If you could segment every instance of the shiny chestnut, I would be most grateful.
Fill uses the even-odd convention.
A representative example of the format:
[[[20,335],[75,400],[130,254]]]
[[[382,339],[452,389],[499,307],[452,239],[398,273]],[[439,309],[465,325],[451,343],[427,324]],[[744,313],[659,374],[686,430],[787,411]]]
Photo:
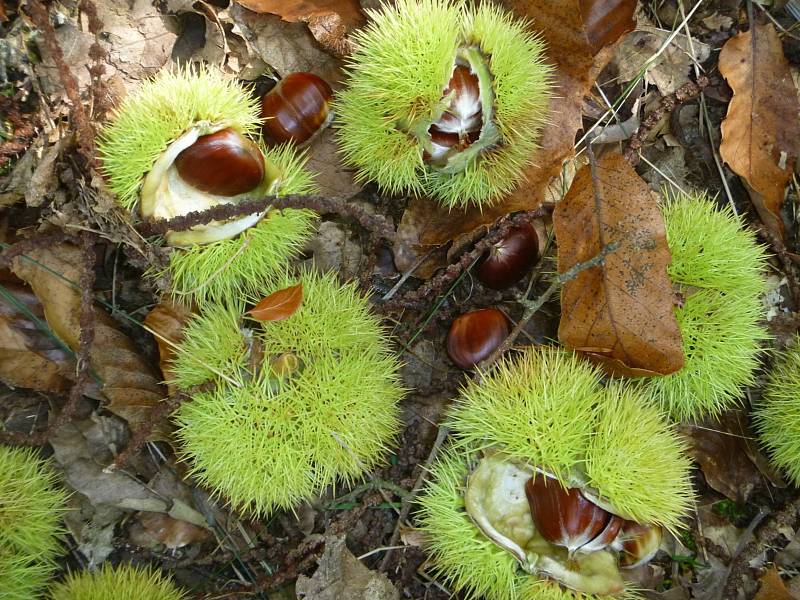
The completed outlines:
[[[288,74],[271,90],[261,98],[261,116],[265,119],[262,128],[265,139],[271,146],[290,141],[301,145],[329,122],[330,104],[333,89],[323,79],[314,74],[301,72]]]
[[[479,281],[485,286],[497,290],[506,288],[521,280],[539,260],[539,242],[535,228],[528,223],[520,227],[511,228],[505,236],[495,244],[482,257],[474,272]]]
[[[211,194],[228,197],[234,196],[248,192],[259,186],[263,181],[265,172],[264,157],[256,144],[232,129],[227,128],[198,138],[196,142],[181,152],[177,157],[174,163],[180,177],[187,183],[196,189]]]
[[[500,310],[489,308],[465,313],[456,318],[451,325],[446,341],[446,349],[449,356],[456,365],[465,370],[473,368],[479,363],[489,357],[502,343],[509,334],[511,329],[509,320]]]
[[[587,551],[600,550],[613,542],[620,531],[623,521],[587,499],[578,488],[564,488],[559,481],[538,473],[525,484],[525,490],[535,527],[544,538],[554,544],[566,547],[570,553],[580,550]]]
[[[627,568],[632,568],[649,562],[657,553],[661,543],[662,531],[661,527],[637,523],[633,521],[625,521],[613,545],[614,548],[620,550],[620,566]]]
[[[479,81],[477,77],[467,66],[457,65],[443,93],[443,97],[450,97],[450,102],[440,118],[430,126],[428,132],[431,138],[432,146],[431,152],[425,151],[423,155],[423,161],[439,166],[446,164],[448,157],[454,152],[460,152],[479,139],[482,122],[482,110]]]

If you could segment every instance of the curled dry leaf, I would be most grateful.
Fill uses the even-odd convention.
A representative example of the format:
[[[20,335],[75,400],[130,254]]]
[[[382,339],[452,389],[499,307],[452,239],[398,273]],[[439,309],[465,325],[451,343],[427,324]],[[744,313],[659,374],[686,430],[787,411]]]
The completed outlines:
[[[261,321],[278,321],[286,319],[295,313],[301,304],[303,299],[303,286],[301,282],[295,285],[275,292],[265,297],[252,309],[247,313],[254,319]]]
[[[400,594],[389,579],[382,573],[370,570],[351,554],[346,546],[344,538],[328,537],[325,542],[325,548],[317,569],[311,577],[301,576],[297,579],[296,588],[297,598],[301,600],[360,600],[364,599],[377,600],[399,600]]]
[[[419,234],[419,244],[425,246],[439,245],[512,212],[535,209],[545,201],[558,201],[569,187],[570,174],[563,170],[563,162],[574,155],[575,135],[582,126],[581,111],[583,98],[589,91],[599,73],[611,57],[609,45],[635,26],[633,15],[636,5],[635,0],[503,0],[499,3],[518,16],[529,19],[546,44],[546,54],[555,68],[553,81],[554,93],[549,107],[550,115],[541,135],[540,149],[525,174],[526,180],[512,193],[494,206],[468,210],[458,216],[429,199],[420,199],[415,209],[426,216],[426,226]]]
[[[72,354],[53,336],[42,330],[39,324],[44,324],[44,314],[41,304],[31,290],[7,272],[0,272],[0,371],[0,381],[12,387],[22,387],[44,392],[62,393],[69,388],[69,373],[75,369]]]
[[[208,539],[209,534],[206,529],[185,521],[175,519],[165,513],[144,511],[139,513],[133,534],[136,542],[143,546],[152,548],[159,544],[163,544],[170,549],[175,549]]]
[[[792,600],[796,598],[787,589],[776,568],[773,567],[767,571],[760,580],[761,586],[758,592],[753,600]]]
[[[90,352],[91,368],[102,383],[102,393],[109,401],[107,409],[125,419],[133,426],[145,420],[151,408],[157,404],[164,395],[157,376],[141,356],[130,338],[120,330],[114,320],[100,306],[95,307],[95,338]],[[47,324],[59,339],[74,351],[77,349],[80,332],[80,293],[71,283],[80,281],[83,266],[81,252],[77,247],[65,244],[52,247],[34,249],[25,256],[14,259],[12,266],[13,272],[30,286],[42,305]]]
[[[350,53],[351,49],[347,36],[350,31],[364,23],[358,0],[238,0],[241,5],[255,12],[279,15],[284,21],[306,23],[314,38],[328,51],[335,56],[342,57]]]
[[[173,378],[170,367],[175,347],[183,339],[183,328],[192,315],[192,308],[182,303],[169,300],[165,300],[154,307],[144,319],[144,324],[153,332],[159,351],[159,363],[164,380],[167,384],[170,395],[174,395],[174,390],[171,382]]]
[[[560,273],[596,255],[609,243],[618,242],[620,247],[608,256],[603,265],[583,271],[573,280],[566,282],[561,293],[562,312],[558,337],[564,344],[597,360],[610,372],[618,375],[641,376],[672,373],[682,368],[684,360],[679,327],[673,309],[673,291],[666,269],[672,259],[667,245],[663,218],[647,185],[620,154],[612,153],[599,159],[595,178],[589,165],[578,172],[566,197],[557,205],[553,218],[558,247],[558,269]]]
[[[709,486],[735,502],[741,503],[746,501],[755,488],[762,484],[765,478],[775,487],[787,487],[780,475],[759,450],[753,434],[749,427],[746,414],[741,410],[737,409],[726,412],[718,420],[697,425],[689,424],[681,426],[682,431],[690,442],[690,453],[699,466]]]
[[[791,177],[799,153],[800,141],[800,105],[788,62],[783,52],[780,38],[771,24],[755,24],[753,30],[741,33],[727,41],[719,56],[719,70],[734,91],[726,117],[721,126],[722,138],[719,153],[733,171],[744,178],[753,203],[761,219],[768,228],[782,237],[785,232],[780,212],[784,199],[784,190]]]

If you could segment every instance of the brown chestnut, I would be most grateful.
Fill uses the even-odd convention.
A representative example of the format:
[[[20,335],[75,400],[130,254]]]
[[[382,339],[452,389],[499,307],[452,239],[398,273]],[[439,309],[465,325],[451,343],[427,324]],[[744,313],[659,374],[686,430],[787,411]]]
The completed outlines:
[[[661,527],[637,523],[633,521],[625,521],[613,546],[621,551],[620,560],[620,566],[627,568],[632,568],[646,563],[654,557],[660,547],[662,536],[662,531]]]
[[[301,145],[329,122],[329,108],[333,90],[323,79],[311,73],[298,72],[287,75],[271,90],[261,98],[261,116],[265,119],[262,128],[265,139],[271,146],[290,141]]]
[[[265,172],[264,157],[256,144],[232,129],[227,128],[198,138],[196,142],[181,152],[177,157],[174,163],[180,177],[187,183],[196,189],[211,194],[228,197],[239,195],[255,189],[263,182]]]
[[[578,488],[564,488],[560,482],[541,473],[538,473],[525,484],[525,490],[535,527],[544,538],[554,544],[566,547],[571,553],[581,549],[588,551],[599,550],[613,542],[622,525],[623,521],[587,499]]]
[[[449,356],[454,363],[461,368],[467,370],[472,368],[490,356],[492,352],[498,348],[509,334],[511,329],[508,318],[499,310],[492,308],[488,308],[465,313],[456,318],[451,325],[446,341],[446,349]]]
[[[479,79],[467,66],[457,65],[443,93],[443,97],[450,96],[450,101],[447,108],[438,120],[431,125],[428,131],[432,144],[431,152],[425,151],[423,155],[423,161],[442,167],[454,152],[460,152],[479,139],[482,122],[482,114]]]
[[[526,224],[520,227],[511,228],[506,235],[484,254],[474,272],[479,281],[485,286],[497,290],[506,288],[521,280],[539,260],[539,246],[538,238],[535,228],[530,224]]]

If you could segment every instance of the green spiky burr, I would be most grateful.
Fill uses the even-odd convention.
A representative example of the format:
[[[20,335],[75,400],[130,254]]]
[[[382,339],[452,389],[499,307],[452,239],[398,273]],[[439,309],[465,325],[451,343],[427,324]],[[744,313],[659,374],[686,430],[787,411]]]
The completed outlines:
[[[523,179],[523,169],[533,161],[539,132],[547,114],[551,68],[544,63],[543,46],[528,22],[518,19],[487,1],[474,8],[459,0],[398,0],[394,6],[368,12],[372,23],[355,35],[356,50],[348,60],[349,74],[346,86],[335,101],[340,144],[346,162],[355,168],[357,181],[375,181],[387,194],[412,193],[430,195],[447,207],[488,206],[515,188]]]
[[[292,147],[282,146],[268,150],[261,142],[255,145],[263,156],[263,178],[254,188],[230,196],[200,190],[182,178],[176,167],[181,153],[205,137],[226,130],[248,141],[258,135],[260,121],[258,101],[248,90],[213,68],[180,67],[173,70],[163,70],[126,99],[101,134],[98,146],[104,173],[121,206],[147,220],[169,219],[222,204],[232,204],[273,195],[303,194],[314,191],[313,179],[305,168],[306,158]],[[165,237],[166,244],[174,247],[167,269],[153,269],[147,275],[171,280],[170,291],[174,296],[201,304],[211,301],[228,301],[236,296],[249,295],[268,283],[302,247],[311,234],[315,215],[312,211],[287,209],[195,226],[187,231],[170,231]]]
[[[768,378],[761,401],[754,408],[754,422],[761,442],[767,450],[773,462],[784,471],[795,485],[800,485],[800,337],[795,337],[792,344],[783,352],[777,356]]]
[[[196,478],[241,511],[259,516],[279,508],[290,508],[337,481],[351,482],[382,461],[399,428],[398,402],[403,393],[398,377],[398,364],[378,319],[369,312],[367,303],[353,284],[339,285],[332,274],[321,275],[310,272],[302,275],[303,300],[298,310],[285,320],[261,324],[243,316],[244,303],[212,307],[189,323],[174,366],[175,384],[184,389],[204,385],[177,413],[177,438]],[[298,283],[289,275],[267,293]]]
[[[16,449],[0,446],[0,597],[16,600],[28,600],[34,597],[45,584],[56,567],[55,558],[60,549],[59,541],[61,533],[60,520],[65,511],[66,493],[56,484],[56,474],[29,449]]]
[[[764,276],[766,264],[765,248],[757,243],[754,233],[744,228],[742,219],[728,207],[721,209],[702,192],[668,198],[662,208],[672,261],[667,270],[684,303],[675,310],[683,340],[684,368],[670,375],[648,379],[646,385],[659,404],[676,420],[689,420],[717,416],[737,402],[745,387],[754,383],[753,374],[758,367],[763,344],[770,337],[762,324],[764,313],[761,299],[766,287]]]
[[[573,354],[554,348],[531,348],[515,360],[505,360],[478,384],[469,383],[447,418],[453,440],[433,467],[429,483],[420,498],[419,526],[424,533],[434,571],[454,589],[471,598],[510,599],[595,600],[599,598],[638,598],[636,591],[624,587],[613,553],[604,548],[568,555],[543,539],[531,520],[531,507],[522,490],[525,480],[545,470],[568,488],[579,488],[586,497],[623,519],[676,530],[690,508],[693,496],[689,477],[691,464],[685,452],[685,445],[671,424],[638,389],[616,385],[602,388],[597,370]],[[494,475],[487,475],[488,464],[494,464]],[[554,563],[567,565],[564,569],[553,569]]]
[[[138,568],[126,565],[115,568],[106,563],[100,570],[94,573],[82,572],[68,574],[64,581],[52,586],[48,596],[49,600],[182,600],[188,596],[176,587],[171,580],[154,569],[148,568]]]

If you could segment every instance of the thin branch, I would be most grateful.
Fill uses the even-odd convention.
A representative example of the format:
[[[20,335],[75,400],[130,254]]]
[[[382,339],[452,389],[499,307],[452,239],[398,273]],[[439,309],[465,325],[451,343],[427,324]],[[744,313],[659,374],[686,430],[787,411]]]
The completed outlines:
[[[390,540],[387,545],[389,548],[382,561],[379,570],[385,572],[388,567],[394,551],[394,548],[400,538],[400,532],[402,525],[407,519],[414,501],[424,485],[432,465],[436,458],[441,447],[449,434],[449,428],[440,426],[437,436],[427,458],[416,479],[413,487],[406,497],[403,498],[399,517],[398,518]]]
[[[221,204],[204,211],[196,211],[171,219],[148,222],[138,226],[137,230],[145,237],[164,234],[170,231],[185,231],[197,225],[203,225],[213,221],[222,221],[238,217],[261,213],[267,210],[281,210],[287,208],[308,208],[320,214],[334,214],[356,222],[376,237],[389,241],[394,241],[395,231],[391,220],[382,215],[369,213],[362,207],[357,204],[327,197],[314,195],[288,195],[280,197],[270,197],[233,204]]]
[[[486,372],[501,356],[511,348],[519,335],[530,320],[563,284],[576,278],[580,272],[603,264],[607,256],[619,248],[619,241],[614,241],[605,245],[598,254],[586,261],[577,264],[555,278],[547,289],[535,300],[522,300],[521,302],[525,307],[524,313],[514,328],[499,347],[487,358],[478,365],[478,373]]]
[[[461,254],[458,261],[448,266],[423,284],[416,290],[407,293],[382,305],[383,310],[388,312],[402,308],[419,308],[432,297],[437,297],[470,266],[494,245],[507,235],[510,229],[529,223],[533,219],[545,216],[552,212],[554,205],[549,202],[534,210],[505,216],[498,220],[482,239],[475,244],[472,250]]]
[[[679,105],[694,99],[700,95],[704,88],[708,86],[710,81],[706,75],[699,75],[696,83],[689,81],[673,93],[662,98],[658,105],[642,122],[639,128],[631,138],[624,153],[625,158],[635,166],[639,161],[638,152],[643,146],[646,138],[666,114],[671,112]]]

